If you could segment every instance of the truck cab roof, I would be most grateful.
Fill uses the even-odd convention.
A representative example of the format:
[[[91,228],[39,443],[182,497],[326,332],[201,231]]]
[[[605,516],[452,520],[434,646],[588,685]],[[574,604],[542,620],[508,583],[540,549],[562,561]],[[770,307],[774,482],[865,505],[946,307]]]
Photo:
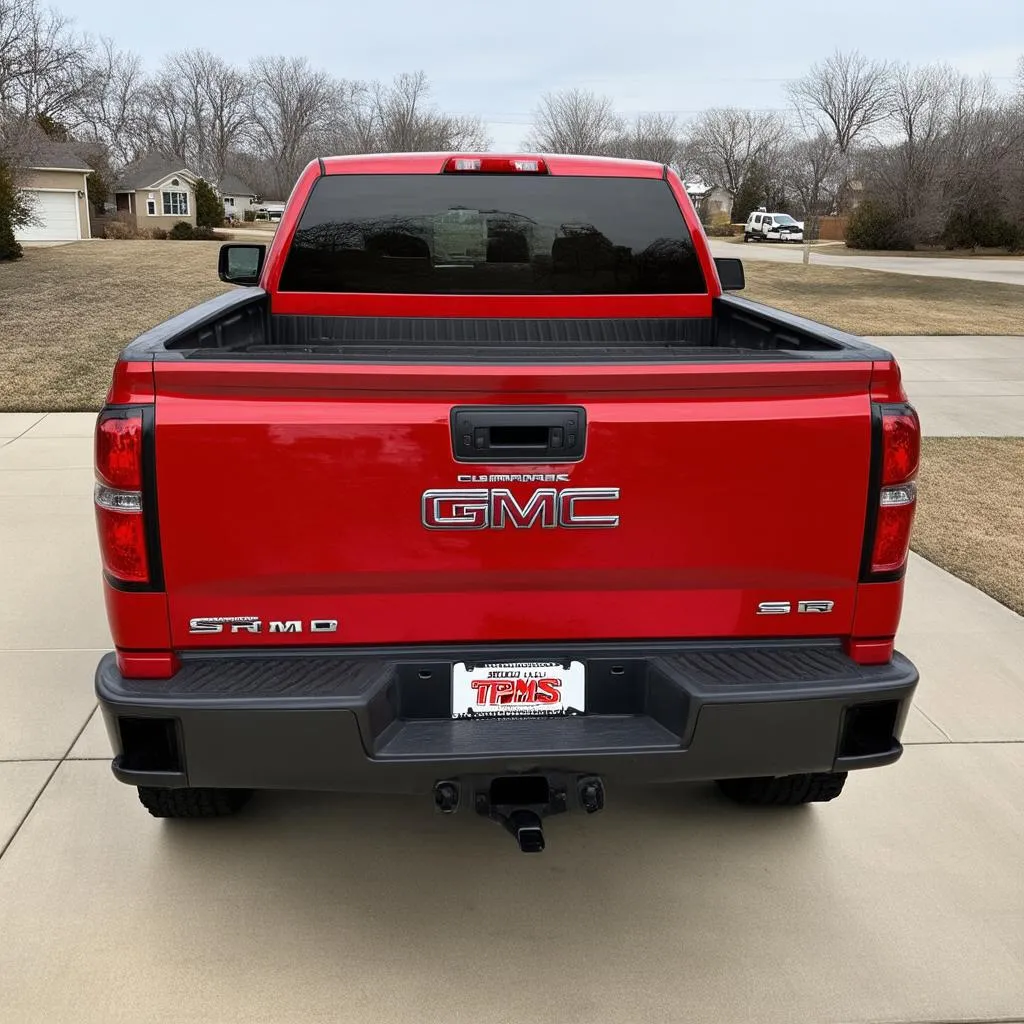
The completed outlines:
[[[378,154],[321,157],[319,163],[323,174],[441,174],[451,160],[520,161],[542,161],[546,173],[552,175],[657,178],[667,176],[667,166],[653,161],[594,156],[558,155],[521,153],[461,152]]]

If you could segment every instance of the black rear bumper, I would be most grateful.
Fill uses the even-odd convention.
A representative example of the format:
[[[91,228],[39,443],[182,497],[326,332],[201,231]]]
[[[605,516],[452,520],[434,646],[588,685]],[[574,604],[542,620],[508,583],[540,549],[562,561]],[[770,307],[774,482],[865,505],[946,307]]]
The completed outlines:
[[[185,656],[180,671],[170,680],[126,679],[118,671],[113,654],[103,658],[96,672],[96,689],[115,752],[114,773],[123,782],[139,785],[236,787],[396,792],[428,791],[440,777],[552,771],[590,773],[639,782],[694,780],[848,770],[892,763],[902,751],[899,739],[918,677],[914,666],[899,654],[887,665],[859,666],[836,643],[673,643],[526,645],[501,649],[480,647],[393,649],[353,652],[216,653]],[[451,663],[541,660],[572,658],[586,663],[588,712],[581,716],[452,720],[450,714]]]

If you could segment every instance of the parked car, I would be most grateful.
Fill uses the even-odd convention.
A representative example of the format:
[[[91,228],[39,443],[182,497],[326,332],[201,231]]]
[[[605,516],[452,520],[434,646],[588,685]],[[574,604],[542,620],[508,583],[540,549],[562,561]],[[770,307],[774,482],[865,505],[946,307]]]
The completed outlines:
[[[442,813],[464,808],[500,821],[528,853],[544,847],[543,816],[571,809],[601,810],[608,776],[639,783],[714,779],[726,796],[747,804],[790,805],[836,798],[850,772],[896,761],[918,672],[894,647],[915,502],[920,430],[892,354],[853,336],[727,293],[744,286],[741,262],[714,258],[678,175],[660,164],[610,158],[418,154],[323,158],[301,175],[272,246],[232,243],[220,249],[220,278],[239,287],[145,332],[122,352],[96,429],[96,505],[106,604],[115,650],[100,661],[95,684],[114,752],[113,773],[159,818],[231,814],[254,788],[423,792]]]
[[[804,234],[804,223],[796,220],[788,214],[758,210],[750,214],[744,227],[744,242],[756,240],[787,242],[803,242]]]
[[[285,208],[285,203],[266,202],[256,207],[255,216],[255,220],[264,220],[272,222],[280,221],[283,215]]]

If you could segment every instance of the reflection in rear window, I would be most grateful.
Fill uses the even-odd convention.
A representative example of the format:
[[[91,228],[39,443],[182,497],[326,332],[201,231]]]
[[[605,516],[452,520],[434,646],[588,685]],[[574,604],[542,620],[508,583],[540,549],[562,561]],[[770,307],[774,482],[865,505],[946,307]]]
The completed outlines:
[[[666,181],[655,179],[480,174],[442,174],[434,175],[338,175],[319,178],[306,205],[282,273],[281,291],[443,294],[583,294],[704,293],[706,287],[688,229]]]

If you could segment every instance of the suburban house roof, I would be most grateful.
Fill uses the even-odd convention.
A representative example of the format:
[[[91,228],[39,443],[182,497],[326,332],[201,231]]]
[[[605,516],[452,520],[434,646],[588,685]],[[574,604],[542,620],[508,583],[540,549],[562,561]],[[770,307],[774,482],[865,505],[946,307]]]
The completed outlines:
[[[154,186],[175,173],[179,173],[194,181],[199,176],[193,171],[189,170],[184,160],[174,156],[168,157],[157,154],[148,154],[129,165],[120,173],[116,191],[133,191]]]
[[[254,196],[259,194],[235,174],[225,174],[220,183],[219,187],[219,191],[222,196]]]
[[[87,173],[92,171],[92,167],[76,153],[71,144],[53,139],[40,132],[34,133],[29,144],[29,166],[33,169],[75,170]]]
[[[726,186],[711,184],[701,181],[684,182],[685,191],[692,197],[702,197],[719,188],[733,196],[733,191]]]

